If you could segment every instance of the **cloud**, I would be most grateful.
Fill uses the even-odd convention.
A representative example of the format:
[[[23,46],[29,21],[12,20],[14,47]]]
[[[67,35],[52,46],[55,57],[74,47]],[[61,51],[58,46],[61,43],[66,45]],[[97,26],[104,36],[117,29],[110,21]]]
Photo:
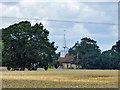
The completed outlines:
[[[74,2],[66,2],[67,5],[65,6],[69,7],[68,10],[72,11],[74,13],[75,12],[79,12],[80,9],[79,4],[80,3]]]
[[[8,6],[0,3],[0,11],[2,11],[2,12],[1,16],[5,16],[14,17],[22,17],[22,15],[20,11],[20,8],[19,7],[14,5],[15,6]]]
[[[97,21],[102,22],[103,20],[107,22],[107,21],[111,20],[112,17],[111,17],[104,12],[104,9],[99,10],[99,11],[95,9],[99,6],[97,6],[93,8],[91,6],[84,3],[74,2],[74,1],[58,2],[50,2],[44,3],[46,2],[40,2],[37,0],[34,1],[34,0],[30,2],[25,2],[25,0],[21,0],[19,3],[19,7],[22,9],[21,13],[24,13],[26,17],[32,17],[37,15],[39,18],[48,17],[54,19],[69,19],[74,20],[72,19],[77,20],[75,19],[82,21],[82,20],[85,21],[85,20],[88,21]]]
[[[36,24],[37,22],[38,24],[42,22],[43,26],[45,27],[49,25],[49,22],[46,20],[49,18],[43,18],[40,20],[41,19],[37,16],[35,16],[34,19],[33,19],[30,21],[32,26]]]
[[[50,36],[49,34],[50,41],[55,41],[56,45],[59,45],[61,48],[63,41],[63,30],[67,30],[66,33],[67,40],[68,44],[66,45],[70,46],[74,44],[73,43],[82,38],[87,36],[88,37],[95,39],[100,39],[104,40],[107,38],[116,38],[117,35],[116,30],[117,32],[117,27],[115,26],[111,26],[106,28],[102,28],[102,24],[100,28],[101,28],[101,33],[97,32],[99,31],[94,31],[98,28],[96,24],[90,25],[94,27],[95,28],[88,27],[88,25],[84,23],[76,23],[68,22],[70,23],[62,22],[53,22],[47,21],[47,19],[60,20],[65,20],[89,22],[103,22],[103,23],[107,22],[114,23],[116,20],[117,22],[117,11],[115,5],[111,4],[106,5],[105,3],[100,4],[98,3],[96,4],[92,3],[82,3],[75,1],[69,1],[55,2],[47,2],[35,0],[30,1],[22,0],[21,0],[16,4],[9,5],[0,3],[0,10],[2,10],[2,16],[18,17],[31,18],[33,19],[25,19],[30,21],[33,26],[37,21],[38,23],[42,22],[46,29],[47,28],[50,32]],[[17,23],[22,20],[26,20],[24,19],[8,19],[6,18],[0,27],[5,27],[11,24]],[[109,34],[104,32],[106,29],[109,30]],[[108,9],[111,7],[112,7],[110,10]],[[37,19],[42,19],[40,20],[35,20]],[[90,29],[94,29],[93,31]],[[106,44],[107,46],[107,42],[106,40]],[[111,9],[112,11],[112,12],[110,11]],[[114,10],[114,15],[113,13]],[[103,47],[105,46],[104,44]]]
[[[67,31],[67,35],[68,39],[80,39],[80,38],[88,36],[89,38],[90,34],[89,31],[81,24],[76,24],[71,28],[66,29],[69,31]]]
[[[110,26],[110,30],[112,38],[113,37],[118,37],[118,26],[116,25],[112,25],[114,26]]]

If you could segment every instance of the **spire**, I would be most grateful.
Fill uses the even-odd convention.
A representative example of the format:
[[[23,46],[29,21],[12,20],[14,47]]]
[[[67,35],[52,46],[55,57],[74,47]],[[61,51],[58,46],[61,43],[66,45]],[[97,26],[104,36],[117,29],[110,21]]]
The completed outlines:
[[[64,40],[63,47],[66,48],[66,43],[65,32],[67,30],[64,30]]]
[[[66,45],[66,44],[65,31],[67,30],[64,30],[64,39],[63,46],[61,50],[60,57],[66,57],[64,56],[68,53],[68,49]]]

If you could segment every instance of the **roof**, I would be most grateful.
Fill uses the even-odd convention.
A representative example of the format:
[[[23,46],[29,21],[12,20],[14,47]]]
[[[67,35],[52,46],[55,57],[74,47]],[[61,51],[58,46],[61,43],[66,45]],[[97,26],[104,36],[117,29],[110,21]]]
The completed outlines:
[[[72,63],[72,62],[74,59],[73,55],[69,55],[69,53],[67,53],[65,57],[59,57],[58,60],[60,63],[60,64],[65,63]]]

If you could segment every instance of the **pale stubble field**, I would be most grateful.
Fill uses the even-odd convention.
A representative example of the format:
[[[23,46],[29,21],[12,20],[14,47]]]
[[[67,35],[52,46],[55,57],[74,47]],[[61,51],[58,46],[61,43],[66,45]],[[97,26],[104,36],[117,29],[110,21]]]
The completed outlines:
[[[60,69],[49,69],[46,71],[43,69],[38,69],[38,71],[7,71],[6,68],[3,68],[2,71],[2,88],[118,88],[118,70],[78,70]]]

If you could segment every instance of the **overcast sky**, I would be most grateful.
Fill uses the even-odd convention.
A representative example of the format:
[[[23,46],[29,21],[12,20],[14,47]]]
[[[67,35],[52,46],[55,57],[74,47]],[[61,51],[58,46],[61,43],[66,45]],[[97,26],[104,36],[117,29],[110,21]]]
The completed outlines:
[[[45,27],[50,33],[49,37],[50,41],[54,41],[56,46],[58,46],[59,47],[57,51],[58,53],[62,47],[63,43],[63,38],[64,30],[66,30],[66,41],[67,45],[69,48],[73,46],[76,43],[74,42],[80,41],[80,39],[84,37],[88,37],[97,41],[97,45],[101,47],[99,48],[103,51],[110,49],[115,43],[118,39],[118,26],[116,25],[96,24],[95,23],[109,23],[118,24],[118,3],[116,2],[78,2],[68,1],[68,0],[65,2],[39,2],[36,0],[32,0],[32,2],[26,2],[23,0],[21,0],[17,2],[0,2],[0,13],[1,11],[0,17],[4,16],[11,17],[30,18],[33,20],[28,19],[24,19],[6,18],[0,18],[0,28],[4,28],[15,23],[19,23],[18,22],[27,20],[31,22],[32,26],[33,25],[37,22],[42,22]],[[89,22],[95,22],[94,24],[89,23],[85,23],[63,22],[56,22],[46,21],[51,19],[54,20],[66,20],[70,21]],[[43,19],[41,20],[34,20],[36,19]]]

